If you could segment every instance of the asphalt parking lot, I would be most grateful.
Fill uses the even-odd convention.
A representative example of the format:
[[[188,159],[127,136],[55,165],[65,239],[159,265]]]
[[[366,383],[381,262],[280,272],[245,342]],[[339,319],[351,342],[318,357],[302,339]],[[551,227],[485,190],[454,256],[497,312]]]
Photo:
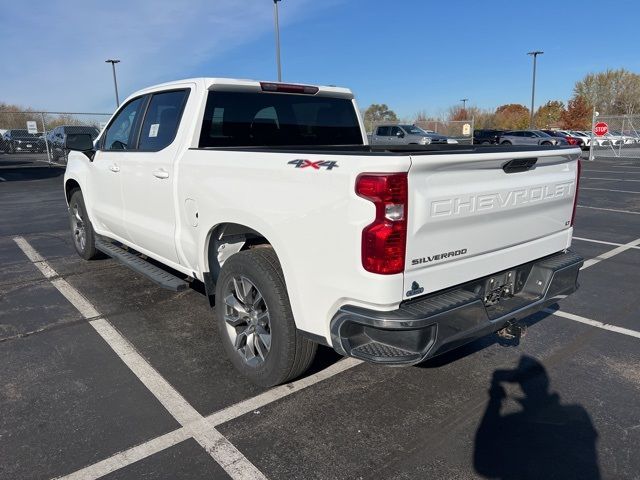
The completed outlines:
[[[640,479],[640,159],[606,158],[584,163],[573,248],[588,260],[580,276],[581,290],[555,308],[529,317],[527,334],[518,345],[504,345],[492,335],[417,367],[387,368],[342,358],[323,347],[311,371],[299,381],[269,390],[260,389],[237,377],[218,342],[211,309],[198,289],[171,294],[110,259],[86,262],[76,256],[68,229],[62,188],[63,170],[32,161],[25,155],[0,155],[0,479],[78,478],[141,479],[269,478],[274,479],[464,479],[479,478]]]

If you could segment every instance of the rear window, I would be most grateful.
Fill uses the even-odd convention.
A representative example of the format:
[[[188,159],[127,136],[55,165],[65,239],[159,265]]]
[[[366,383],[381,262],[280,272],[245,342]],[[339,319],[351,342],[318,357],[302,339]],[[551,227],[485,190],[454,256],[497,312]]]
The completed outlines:
[[[26,138],[37,138],[37,134],[31,134],[26,130],[21,130],[15,129],[10,131],[11,136],[15,137]]]
[[[362,145],[363,141],[358,121],[352,101],[348,99],[293,94],[242,92],[209,92],[200,138],[199,147],[287,146],[292,145]]]

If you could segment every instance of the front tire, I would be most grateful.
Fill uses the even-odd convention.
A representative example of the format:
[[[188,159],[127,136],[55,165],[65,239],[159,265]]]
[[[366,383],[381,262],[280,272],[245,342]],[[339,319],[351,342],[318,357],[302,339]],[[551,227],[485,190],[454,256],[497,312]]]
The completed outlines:
[[[72,236],[74,246],[79,256],[86,260],[91,260],[99,257],[99,253],[95,247],[95,233],[88,217],[82,193],[79,189],[72,192],[69,204],[69,217]]]
[[[512,145],[512,142],[507,140],[502,142],[501,141],[501,145]]]
[[[238,371],[257,385],[268,387],[287,382],[297,377],[307,370],[314,358],[317,348],[317,344],[301,336],[296,328],[282,271],[277,257],[272,248],[256,248],[235,254],[225,261],[216,285],[216,301],[215,312],[222,344],[231,362]]]

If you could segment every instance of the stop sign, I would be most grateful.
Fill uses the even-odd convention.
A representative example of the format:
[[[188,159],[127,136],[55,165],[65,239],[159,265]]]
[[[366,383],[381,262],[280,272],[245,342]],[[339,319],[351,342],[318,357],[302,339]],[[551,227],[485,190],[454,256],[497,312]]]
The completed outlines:
[[[594,133],[598,136],[603,136],[607,134],[608,132],[608,124],[604,122],[598,122],[594,127]]]

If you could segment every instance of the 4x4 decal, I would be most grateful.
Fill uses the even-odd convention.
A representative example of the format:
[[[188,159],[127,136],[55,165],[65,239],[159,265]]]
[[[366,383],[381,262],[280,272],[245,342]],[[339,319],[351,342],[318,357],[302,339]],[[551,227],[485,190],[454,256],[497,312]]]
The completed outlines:
[[[325,168],[328,170],[339,167],[336,161],[327,161],[325,160],[313,161],[305,159],[296,159],[288,162],[289,165],[295,165],[295,168],[305,168],[310,167],[313,169],[318,170],[321,168]]]

